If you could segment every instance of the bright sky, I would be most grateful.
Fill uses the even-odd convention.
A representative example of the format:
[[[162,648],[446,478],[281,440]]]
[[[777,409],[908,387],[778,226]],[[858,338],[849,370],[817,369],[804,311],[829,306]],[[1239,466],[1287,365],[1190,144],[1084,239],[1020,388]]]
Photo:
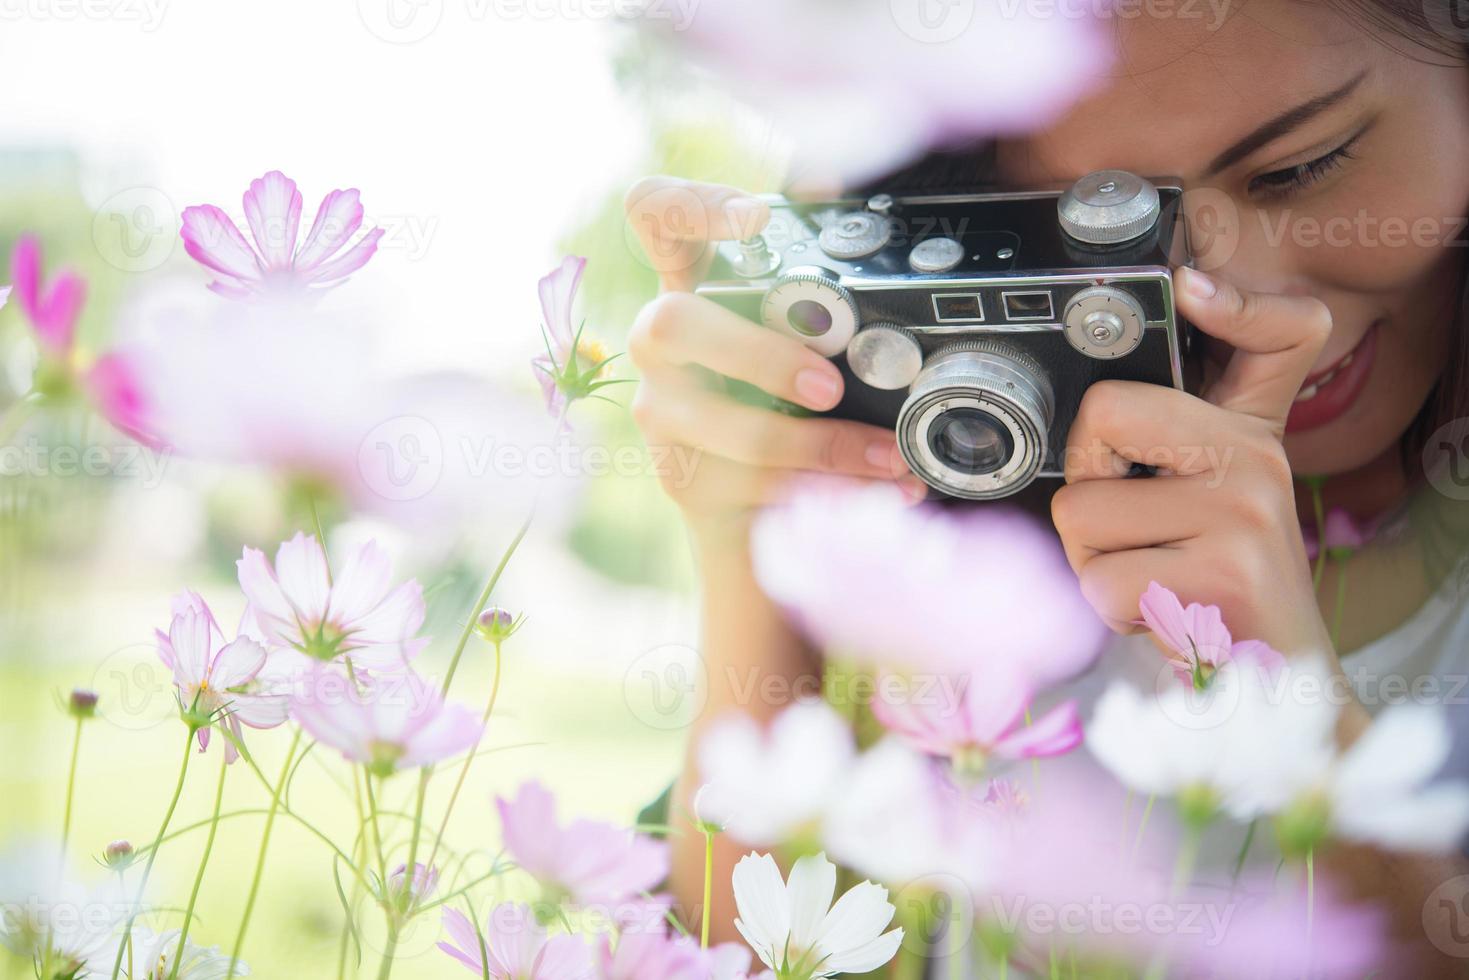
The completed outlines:
[[[73,145],[83,158],[85,191],[95,206],[140,183],[161,189],[165,208],[210,201],[239,216],[239,198],[250,179],[276,167],[296,179],[306,201],[305,223],[327,189],[361,187],[369,218],[390,226],[381,251],[351,289],[366,291],[393,329],[384,336],[393,356],[406,365],[466,367],[533,350],[538,340],[535,280],[552,266],[554,237],[634,159],[643,134],[614,89],[606,56],[617,25],[578,14],[574,0],[536,5],[504,0],[0,0],[0,142],[13,147]]]

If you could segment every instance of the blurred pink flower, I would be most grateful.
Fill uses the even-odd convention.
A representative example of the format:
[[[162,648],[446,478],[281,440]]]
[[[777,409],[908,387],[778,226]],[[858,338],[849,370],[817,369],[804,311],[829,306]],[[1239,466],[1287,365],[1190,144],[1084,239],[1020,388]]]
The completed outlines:
[[[227,214],[212,204],[184,208],[181,233],[188,255],[221,277],[210,283],[209,289],[230,298],[244,298],[270,291],[295,292],[338,284],[370,260],[384,231],[375,227],[348,247],[364,220],[358,189],[334,190],[325,196],[306,238],[297,249],[303,198],[292,180],[276,170],[252,181],[243,198],[244,211],[254,243],[253,249]]]
[[[440,874],[436,867],[427,867],[421,863],[415,863],[411,884],[408,881],[407,867],[405,863],[399,865],[389,874],[387,892],[389,896],[398,896],[404,892],[405,887],[410,888],[411,905],[417,905],[427,900],[435,893]]]
[[[685,21],[647,19],[698,72],[712,71],[732,93],[769,116],[794,146],[797,162],[823,175],[857,182],[898,166],[935,145],[1040,128],[1094,86],[1111,60],[1110,34],[1098,18],[1039,6],[974,3],[932,4],[931,0],[865,0],[837,5],[824,0],[709,0]]]
[[[22,312],[30,323],[41,346],[51,357],[64,362],[69,359],[74,347],[76,327],[86,296],[86,282],[78,275],[68,270],[59,271],[49,283],[43,281],[41,244],[35,235],[25,235],[18,240],[12,254],[11,270],[14,294]]]
[[[429,639],[416,636],[424,621],[425,609],[421,586],[413,578],[393,588],[389,558],[375,541],[369,541],[350,553],[333,575],[319,541],[300,532],[279,547],[273,568],[262,551],[246,546],[237,565],[240,586],[266,643],[289,647],[323,662],[346,657],[355,664],[373,670],[400,670],[426,646]]]
[[[594,977],[591,950],[580,937],[572,935],[549,936],[526,905],[501,904],[492,910],[481,935],[467,916],[453,908],[445,908],[442,922],[450,940],[438,942],[438,948],[463,964],[477,975],[495,980],[590,980]]]
[[[165,443],[157,433],[152,404],[147,393],[139,382],[131,353],[120,349],[116,349],[103,354],[93,363],[84,376],[83,384],[96,410],[117,429],[138,442],[156,449],[164,449]]]
[[[568,895],[579,905],[613,905],[652,889],[669,874],[668,844],[607,823],[579,819],[563,826],[557,820],[554,796],[536,781],[523,783],[514,799],[497,798],[505,848],[518,865],[558,896]]]
[[[173,600],[173,616],[168,632],[156,631],[159,657],[172,672],[180,703],[189,715],[212,720],[197,730],[200,752],[207,750],[213,723],[226,724],[237,741],[243,737],[241,723],[260,730],[275,727],[287,720],[289,701],[283,693],[269,693],[259,681],[268,661],[267,651],[260,643],[242,633],[235,640],[227,641],[209,607],[197,593],[187,592]],[[232,763],[239,755],[234,742],[225,741],[226,762]]]
[[[597,951],[597,980],[735,980],[747,971],[751,961],[750,951],[738,943],[725,943],[703,950],[693,937],[670,935],[666,929],[655,931],[623,931],[614,944],[604,936]]]
[[[1341,508],[1333,508],[1326,514],[1324,527],[1327,555],[1338,561],[1346,560],[1375,536],[1381,522],[1380,518],[1359,522],[1348,512]],[[1320,547],[1316,526],[1303,524],[1302,534],[1308,558],[1314,560],[1318,557]]]
[[[385,777],[398,770],[434,764],[473,747],[483,730],[474,712],[459,704],[446,704],[438,690],[411,672],[374,675],[364,687],[341,671],[314,661],[298,682],[291,701],[291,716],[315,739],[338,750],[349,760],[366,764],[374,774]]]
[[[882,672],[871,710],[881,724],[925,753],[951,758],[962,771],[980,772],[990,757],[1009,760],[1065,754],[1082,743],[1082,727],[1075,702],[1068,700],[1032,720],[1026,720],[1033,696],[1025,682],[1009,669],[989,668],[953,678],[953,685],[930,685],[925,677],[917,684],[901,676]]]
[[[1220,607],[1191,603],[1185,608],[1175,593],[1156,582],[1151,582],[1139,601],[1142,621],[1172,654],[1169,659],[1179,680],[1201,689],[1209,682],[1220,666],[1231,660],[1247,662],[1267,671],[1273,671],[1284,664],[1283,656],[1263,642],[1255,640],[1235,642],[1223,622]]]
[[[863,485],[836,479],[814,479],[804,482],[789,499],[759,515],[752,536],[754,568],[762,588],[793,615],[818,643],[830,650],[882,666],[959,673],[1020,664],[1024,680],[1038,690],[1078,674],[1096,659],[1105,629],[1082,594],[1053,534],[1017,512],[991,507],[958,510],[908,505],[901,490],[889,484]]]

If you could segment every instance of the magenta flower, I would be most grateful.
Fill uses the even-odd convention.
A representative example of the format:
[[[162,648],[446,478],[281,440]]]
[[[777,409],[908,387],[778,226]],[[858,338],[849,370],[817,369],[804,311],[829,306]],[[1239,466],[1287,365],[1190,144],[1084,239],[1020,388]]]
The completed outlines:
[[[414,907],[427,900],[435,893],[440,874],[436,867],[428,867],[421,863],[415,863],[411,884],[408,880],[407,867],[405,863],[398,866],[388,875],[387,894],[390,898],[405,895],[405,888],[409,889],[406,903],[408,907]]]
[[[271,692],[263,677],[269,659],[265,648],[257,641],[243,634],[228,642],[209,608],[200,595],[188,591],[174,600],[174,614],[168,632],[156,631],[159,657],[172,672],[179,699],[186,716],[204,722],[196,731],[200,752],[207,750],[213,723],[226,724],[236,740],[242,738],[242,724],[261,730],[281,725],[287,718],[289,702],[284,694]],[[233,741],[225,742],[226,762],[233,763],[239,754]]]
[[[1380,523],[1380,519],[1359,522],[1348,512],[1341,508],[1332,508],[1326,515],[1324,523],[1325,548],[1328,556],[1337,561],[1345,561],[1374,537]],[[1320,545],[1315,527],[1302,527],[1302,534],[1308,558],[1314,560],[1319,556]]]
[[[475,714],[461,705],[446,704],[437,688],[428,684],[411,671],[373,676],[368,684],[360,685],[342,672],[314,661],[301,679],[292,698],[290,711],[297,722],[318,741],[339,750],[349,760],[366,764],[374,774],[385,777],[399,770],[434,764],[473,747],[482,735],[482,726]]]
[[[1223,622],[1219,607],[1192,603],[1185,607],[1173,591],[1151,581],[1139,602],[1142,620],[1170,653],[1169,660],[1180,680],[1202,689],[1225,662],[1235,660],[1250,662],[1271,672],[1284,663],[1282,655],[1260,640],[1235,642]]]
[[[238,299],[269,292],[296,292],[337,285],[363,266],[375,252],[384,229],[375,227],[352,243],[361,226],[364,214],[357,189],[334,190],[326,195],[304,240],[297,248],[303,199],[294,182],[279,171],[272,171],[253,181],[243,197],[244,212],[255,247],[248,242],[228,215],[215,205],[197,205],[183,209],[181,234],[189,255],[219,276],[207,287],[221,295]]]
[[[908,683],[899,675],[881,674],[878,687],[882,693],[872,701],[872,711],[881,724],[923,752],[952,759],[957,767],[967,772],[981,772],[990,758],[1010,760],[1061,755],[1077,747],[1082,741],[1082,727],[1075,701],[1068,700],[1027,723],[1032,694],[1024,682],[1011,671],[988,669],[961,676],[957,685],[935,685]]]
[[[62,362],[68,361],[74,348],[76,328],[86,296],[86,283],[79,275],[67,270],[59,271],[49,283],[43,279],[41,244],[34,235],[24,235],[17,243],[12,254],[12,287],[20,309],[31,324],[39,344],[52,357]]]
[[[553,417],[560,418],[569,402],[589,396],[612,382],[603,380],[610,358],[598,342],[582,336],[582,329],[572,327],[572,308],[577,288],[587,260],[576,256],[566,256],[558,267],[540,280],[538,285],[544,323],[546,352],[532,358],[532,370],[541,386],[548,410]]]
[[[557,899],[568,896],[579,905],[614,904],[650,891],[667,876],[670,864],[667,844],[608,823],[577,819],[564,826],[557,822],[554,796],[537,782],[524,782],[513,800],[497,799],[505,848],[520,867],[538,879]]]
[[[165,442],[158,433],[151,399],[139,379],[132,353],[113,349],[97,358],[82,378],[83,384],[96,410],[118,430],[142,444],[158,449],[164,448]]]
[[[992,507],[957,510],[908,505],[901,490],[890,484],[864,485],[837,479],[811,479],[782,504],[759,515],[751,538],[755,571],[761,585],[823,647],[881,666],[959,673],[1021,664],[1025,681],[1037,690],[1073,676],[1089,666],[1101,648],[1105,629],[1082,594],[1053,534],[1017,512]]]
[[[372,670],[400,670],[427,645],[429,639],[415,637],[424,622],[425,608],[421,587],[415,579],[392,587],[390,562],[385,552],[372,540],[361,546],[332,574],[320,542],[300,532],[279,547],[273,568],[261,551],[247,546],[237,564],[239,582],[266,643],[293,648],[323,662],[348,657],[353,663]]]
[[[744,975],[752,961],[750,951],[739,943],[725,943],[703,950],[692,937],[669,935],[666,929],[649,931],[623,931],[614,945],[604,936],[597,951],[597,980],[733,980]]]
[[[495,980],[591,980],[594,976],[591,951],[584,941],[573,935],[548,936],[529,907],[518,904],[502,904],[493,909],[481,934],[467,916],[456,909],[445,907],[442,921],[450,940],[438,942],[438,948],[463,964],[477,975]]]

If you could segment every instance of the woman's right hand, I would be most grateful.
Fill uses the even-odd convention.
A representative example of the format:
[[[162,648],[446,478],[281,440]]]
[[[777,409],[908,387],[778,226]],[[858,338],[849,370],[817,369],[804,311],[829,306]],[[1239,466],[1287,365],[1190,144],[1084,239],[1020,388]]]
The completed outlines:
[[[918,483],[900,459],[892,430],[835,418],[797,418],[739,402],[720,391],[721,376],[748,383],[774,396],[815,411],[827,411],[841,400],[844,379],[834,365],[793,338],[759,326],[692,291],[709,262],[711,242],[749,237],[762,229],[770,217],[765,203],[734,188],[651,176],[634,184],[625,197],[627,217],[660,277],[660,295],[642,308],[629,335],[628,352],[642,374],[632,410],[648,444],[686,453],[693,466],[664,467],[662,483],[696,531],[744,533],[746,518],[755,508],[777,496],[782,485],[801,472],[818,471],[882,480],[903,479],[912,496]]]

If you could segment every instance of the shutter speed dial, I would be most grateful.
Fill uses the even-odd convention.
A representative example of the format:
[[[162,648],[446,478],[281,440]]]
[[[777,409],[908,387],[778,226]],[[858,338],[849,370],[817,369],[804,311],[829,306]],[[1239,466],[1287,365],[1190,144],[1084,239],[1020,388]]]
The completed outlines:
[[[856,303],[849,290],[840,284],[838,276],[829,270],[812,266],[795,269],[780,277],[764,296],[761,307],[761,319],[767,327],[794,337],[816,352],[828,357],[836,356],[845,350],[858,328],[859,316]]]
[[[1094,286],[1080,291],[1070,299],[1063,314],[1064,330],[1068,341],[1077,351],[1096,359],[1114,359],[1128,354],[1141,343],[1146,325],[1145,314],[1137,300],[1124,290],[1110,286]]]

